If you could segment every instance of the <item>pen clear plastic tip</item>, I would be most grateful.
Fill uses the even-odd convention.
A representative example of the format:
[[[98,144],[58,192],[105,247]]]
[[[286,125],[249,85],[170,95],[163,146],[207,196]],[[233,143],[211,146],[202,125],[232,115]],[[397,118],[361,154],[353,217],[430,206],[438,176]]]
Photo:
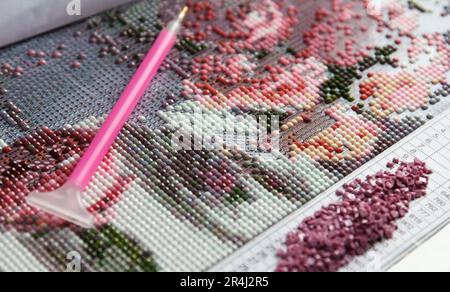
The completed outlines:
[[[185,6],[180,13],[178,17],[179,21],[183,21],[187,14],[189,10],[189,7],[187,6]]]
[[[40,209],[50,214],[85,228],[94,228],[94,218],[81,203],[81,196],[82,192],[79,187],[69,182],[54,192],[42,193],[35,192],[29,195],[26,199],[27,203],[32,206]]]
[[[170,22],[168,26],[169,31],[170,31],[175,34],[178,34],[182,26],[183,21],[187,14],[189,10],[188,6],[185,6],[181,11],[177,18]]]

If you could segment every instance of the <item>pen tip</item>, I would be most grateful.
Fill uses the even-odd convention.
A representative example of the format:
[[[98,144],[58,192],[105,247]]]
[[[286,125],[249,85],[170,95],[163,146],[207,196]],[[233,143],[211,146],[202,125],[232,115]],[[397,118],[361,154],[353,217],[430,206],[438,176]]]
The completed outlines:
[[[185,18],[189,10],[189,7],[187,6],[185,6],[182,10],[180,14],[179,15],[179,19],[181,20]]]

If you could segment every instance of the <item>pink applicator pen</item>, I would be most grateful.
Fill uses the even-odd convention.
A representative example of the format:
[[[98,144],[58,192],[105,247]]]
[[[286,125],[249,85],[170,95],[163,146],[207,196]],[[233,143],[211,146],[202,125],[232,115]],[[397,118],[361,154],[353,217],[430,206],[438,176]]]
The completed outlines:
[[[56,191],[48,193],[43,193],[35,192],[29,195],[26,200],[32,206],[80,226],[86,228],[90,228],[94,227],[94,217],[86,209],[82,204],[81,197],[82,193],[90,182],[97,169],[108,152],[130,116],[166,58],[176,43],[177,39],[177,35],[181,28],[182,22],[188,11],[188,7],[184,7],[178,17],[170,23],[160,34],[157,39],[106,120],[66,183]]]

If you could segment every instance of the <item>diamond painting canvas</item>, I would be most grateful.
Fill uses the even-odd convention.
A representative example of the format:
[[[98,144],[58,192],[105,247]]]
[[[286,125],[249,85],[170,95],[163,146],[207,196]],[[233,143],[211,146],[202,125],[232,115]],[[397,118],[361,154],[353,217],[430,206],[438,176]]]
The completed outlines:
[[[429,125],[450,108],[450,4],[444,1],[289,0],[141,0],[124,5],[0,49],[0,271],[67,271],[74,259],[81,259],[78,271],[208,271],[249,244],[263,233],[290,215],[309,206],[310,202],[420,129]],[[296,223],[295,231],[285,233],[283,242],[269,255],[277,261],[270,271],[339,271],[355,259],[366,254],[379,242],[389,243],[396,234],[400,220],[413,212],[414,202],[426,197],[434,178],[443,177],[442,187],[449,182],[448,160],[440,171],[422,159],[393,157],[385,169],[373,168],[370,175],[355,179],[336,193],[340,199],[322,206],[316,214]],[[82,195],[82,206],[95,218],[95,228],[86,229],[27,204],[26,198],[32,193],[53,191],[65,184],[160,32],[186,5],[189,9],[177,42]],[[442,157],[448,159],[450,137],[448,129],[441,134]],[[450,205],[450,196],[444,193],[441,204]]]

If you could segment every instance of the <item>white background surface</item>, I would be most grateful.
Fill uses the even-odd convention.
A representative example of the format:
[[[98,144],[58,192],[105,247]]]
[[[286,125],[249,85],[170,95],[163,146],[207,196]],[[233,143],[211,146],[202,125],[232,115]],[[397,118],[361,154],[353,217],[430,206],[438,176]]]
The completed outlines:
[[[447,227],[422,245],[391,269],[391,272],[450,272],[450,226]]]
[[[0,47],[7,45],[55,28],[78,20],[89,16],[104,10],[132,1],[133,0],[80,0],[81,8],[81,16],[71,16],[67,14],[66,9],[71,0],[0,0],[0,28],[2,28],[0,34]]]

